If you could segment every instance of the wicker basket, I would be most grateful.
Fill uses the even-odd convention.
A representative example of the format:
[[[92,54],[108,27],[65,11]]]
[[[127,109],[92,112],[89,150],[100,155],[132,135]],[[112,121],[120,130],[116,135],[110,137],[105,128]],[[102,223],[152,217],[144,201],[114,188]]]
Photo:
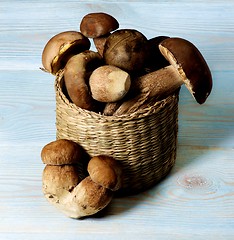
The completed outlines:
[[[119,160],[123,168],[124,174],[124,183],[120,193],[129,194],[133,194],[147,189],[154,185],[167,175],[175,163],[178,126],[178,92],[155,104],[146,109],[134,113],[134,114],[122,116],[106,116],[79,108],[75,104],[71,103],[64,93],[64,84],[63,73],[62,71],[57,75],[55,84],[56,96],[56,117],[57,139],[63,138],[72,140],[79,143],[88,153],[91,156],[102,154],[113,156],[117,160]]]

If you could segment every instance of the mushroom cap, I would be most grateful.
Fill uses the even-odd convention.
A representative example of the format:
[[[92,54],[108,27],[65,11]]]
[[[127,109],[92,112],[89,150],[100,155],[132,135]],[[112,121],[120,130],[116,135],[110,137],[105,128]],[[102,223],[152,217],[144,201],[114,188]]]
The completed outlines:
[[[119,24],[117,20],[112,16],[106,13],[100,12],[96,12],[98,13],[90,13],[84,16],[80,24],[80,30],[86,37],[90,38],[94,38],[99,37],[103,35],[105,35],[112,31],[117,29],[119,26]]]
[[[75,31],[66,31],[57,34],[50,39],[46,44],[43,50],[42,55],[42,64],[46,71],[51,72],[49,73],[55,74],[59,71],[58,70],[64,67],[66,63],[70,56],[89,49],[91,44],[88,38],[83,35],[82,33]]]
[[[194,44],[182,38],[167,38],[160,43],[159,48],[164,57],[177,69],[181,76],[186,86],[190,92],[199,104],[204,103],[209,95],[212,89],[212,76],[209,68],[204,58],[201,53]]]
[[[103,57],[106,64],[113,65],[122,69],[128,72],[139,71],[143,68],[148,53],[147,48],[147,38],[140,32],[134,29],[119,29],[112,33],[106,40],[103,53]]]
[[[170,37],[164,36],[157,36],[150,39],[149,38],[147,42],[148,50],[148,55],[145,62],[144,67],[146,69],[144,69],[146,73],[152,72],[160,69],[168,65],[169,65],[169,63],[161,53],[158,46],[163,40],[168,38]]]
[[[41,154],[41,158],[44,164],[53,165],[54,165],[74,164],[82,161],[85,155],[85,151],[79,144],[67,139],[59,139],[46,144],[42,149]]]
[[[93,181],[100,185],[113,191],[116,191],[120,189],[122,185],[123,176],[122,171],[122,169],[119,163],[112,157],[103,155],[98,155],[100,156],[96,156],[92,157],[88,164],[88,171],[90,176]]]

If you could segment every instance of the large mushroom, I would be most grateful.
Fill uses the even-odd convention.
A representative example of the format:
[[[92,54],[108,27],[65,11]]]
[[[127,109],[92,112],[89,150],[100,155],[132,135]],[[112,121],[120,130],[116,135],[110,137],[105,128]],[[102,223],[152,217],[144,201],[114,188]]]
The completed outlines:
[[[164,57],[168,60],[170,64],[174,67],[181,77],[181,85],[184,84],[188,89],[197,102],[200,104],[204,103],[209,95],[212,89],[212,76],[209,68],[204,58],[198,49],[189,41],[182,38],[168,38],[159,43],[159,48]],[[176,79],[178,82],[179,80],[177,77]]]
[[[212,76],[209,68],[204,58],[195,45],[187,40],[180,38],[167,38],[159,44],[159,49],[164,57],[167,59],[170,65],[156,71],[144,75],[134,80],[134,87],[130,90],[133,95],[133,97],[124,102],[110,113],[108,112],[109,115],[120,115],[132,113],[140,108],[150,99],[160,100],[175,92],[180,86],[184,84],[198,103],[203,105],[210,93],[212,88]]]

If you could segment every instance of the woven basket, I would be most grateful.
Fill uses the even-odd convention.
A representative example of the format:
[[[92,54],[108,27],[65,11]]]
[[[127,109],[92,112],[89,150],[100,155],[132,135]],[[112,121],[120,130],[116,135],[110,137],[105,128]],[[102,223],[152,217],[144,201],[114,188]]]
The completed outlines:
[[[123,187],[120,193],[129,194],[133,194],[147,189],[153,186],[169,173],[175,162],[176,156],[176,152],[178,125],[178,91],[174,94],[161,101],[157,102],[153,105],[146,109],[138,111],[131,115],[115,116],[104,116],[100,114],[82,109],[70,102],[64,93],[64,84],[63,73],[62,71],[57,75],[55,84],[56,96],[56,117],[57,139],[63,138],[72,140],[83,146],[90,156],[102,154],[110,155],[120,162],[123,168],[124,176]]]

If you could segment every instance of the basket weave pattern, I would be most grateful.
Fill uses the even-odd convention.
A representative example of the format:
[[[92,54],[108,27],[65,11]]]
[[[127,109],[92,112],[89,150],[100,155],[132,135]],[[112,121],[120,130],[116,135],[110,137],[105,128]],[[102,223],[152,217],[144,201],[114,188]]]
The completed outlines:
[[[60,72],[56,78],[55,86],[56,94],[56,117],[57,139],[65,138],[72,140],[83,146],[90,156],[93,156],[101,154],[110,155],[120,162],[123,168],[124,174],[124,182],[122,192],[133,193],[145,190],[155,184],[168,174],[175,162],[176,156],[176,152],[178,125],[178,92],[163,100],[158,102],[146,109],[134,113],[134,114],[122,116],[106,116],[79,108],[70,102],[62,90],[64,86],[63,72]]]

